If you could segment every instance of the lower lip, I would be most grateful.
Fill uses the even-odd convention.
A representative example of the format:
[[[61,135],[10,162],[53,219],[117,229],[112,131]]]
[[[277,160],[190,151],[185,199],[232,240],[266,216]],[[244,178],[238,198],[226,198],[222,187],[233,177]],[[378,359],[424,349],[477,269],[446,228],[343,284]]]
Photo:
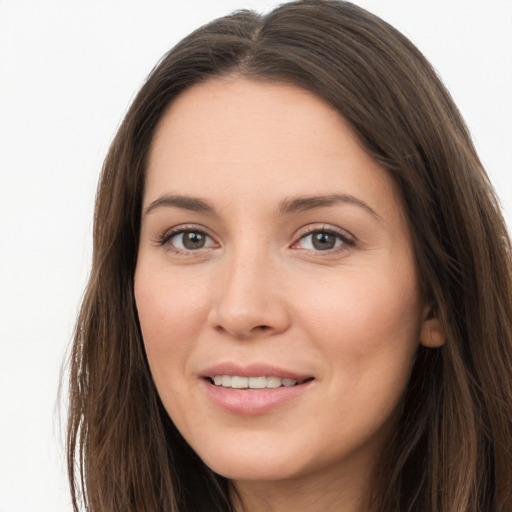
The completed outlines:
[[[209,380],[203,379],[206,391],[211,400],[217,405],[231,413],[240,415],[253,416],[267,413],[292,400],[297,398],[311,386],[313,380],[295,386],[259,389],[255,390],[249,389],[236,389],[213,385]]]

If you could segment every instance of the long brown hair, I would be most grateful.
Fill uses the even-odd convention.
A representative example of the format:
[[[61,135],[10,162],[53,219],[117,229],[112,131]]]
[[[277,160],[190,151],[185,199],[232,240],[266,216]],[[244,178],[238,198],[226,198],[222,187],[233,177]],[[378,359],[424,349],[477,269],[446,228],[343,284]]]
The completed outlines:
[[[512,305],[511,246],[498,203],[459,112],[431,66],[411,42],[384,21],[347,2],[332,0],[303,0],[285,4],[264,16],[243,10],[199,28],[170,51],[153,70],[128,111],[106,158],[97,193],[92,271],[78,320],[71,362],[68,444],[68,468],[75,511],[82,501],[90,512],[161,511],[187,512],[232,510],[227,480],[208,469],[182,438],[161,404],[148,370],[134,300],[133,288],[146,160],[156,126],[169,105],[183,90],[212,76],[237,75],[255,80],[293,83],[327,100],[350,123],[370,155],[389,170],[401,192],[413,234],[416,257],[424,293],[445,325],[448,342],[438,350],[420,347],[404,399],[396,434],[378,463],[371,508],[383,512],[506,512],[512,510]]]

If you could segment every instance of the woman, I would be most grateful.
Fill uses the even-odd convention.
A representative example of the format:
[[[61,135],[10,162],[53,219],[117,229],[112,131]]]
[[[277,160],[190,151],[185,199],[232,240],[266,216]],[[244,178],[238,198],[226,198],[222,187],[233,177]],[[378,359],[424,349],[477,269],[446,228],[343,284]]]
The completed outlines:
[[[307,0],[285,4],[263,17],[244,10],[200,28],[172,49],[153,71],[133,103],[109,151],[100,182],[95,217],[93,268],[78,322],[72,362],[68,458],[74,505],[78,510],[79,488],[90,511],[132,510],[221,511],[297,510],[390,511],[506,511],[512,509],[512,295],[510,243],[496,200],[459,113],[429,64],[410,42],[382,20],[346,2]]]

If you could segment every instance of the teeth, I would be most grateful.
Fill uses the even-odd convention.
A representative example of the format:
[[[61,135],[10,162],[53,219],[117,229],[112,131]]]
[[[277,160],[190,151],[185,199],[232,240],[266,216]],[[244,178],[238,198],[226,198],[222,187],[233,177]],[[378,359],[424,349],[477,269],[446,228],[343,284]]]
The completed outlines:
[[[267,384],[266,383],[266,377],[250,377],[249,380],[249,388],[254,389],[261,389],[266,388]]]
[[[219,386],[236,389],[260,389],[269,388],[271,389],[281,387],[281,386],[286,387],[295,386],[299,381],[289,378],[282,378],[270,376],[247,377],[223,375],[217,375],[213,377],[213,381],[216,386]]]
[[[282,382],[281,378],[275,377],[267,377],[267,383],[266,381],[267,388],[275,388],[280,387]]]
[[[233,376],[232,378],[231,376],[231,387],[233,388],[240,389],[247,388],[249,385],[249,379],[250,378],[246,377]]]

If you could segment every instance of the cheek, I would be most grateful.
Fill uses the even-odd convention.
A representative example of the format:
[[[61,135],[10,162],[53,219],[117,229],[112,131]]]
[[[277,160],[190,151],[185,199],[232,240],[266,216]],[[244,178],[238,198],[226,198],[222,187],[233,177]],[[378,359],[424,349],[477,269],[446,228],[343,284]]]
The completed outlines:
[[[410,364],[418,344],[421,318],[421,310],[418,290],[415,281],[414,275],[401,277],[394,273],[371,272],[344,274],[342,282],[331,281],[329,285],[316,289],[320,292],[301,297],[303,317],[319,349],[328,354],[335,372],[334,365],[342,366],[345,372],[345,378],[360,382],[364,376],[369,376],[368,381],[378,382],[377,376],[384,378],[397,376],[401,382],[410,369]]]
[[[156,272],[147,272],[142,268],[137,270],[135,277],[135,298],[145,347],[152,373],[156,381],[160,372],[164,372],[170,366],[175,366],[184,362],[194,345],[189,341],[194,338],[204,324],[207,314],[207,291],[205,287],[193,282],[188,283],[164,274]]]
[[[323,291],[322,297],[311,297],[302,306],[302,310],[308,313],[309,339],[314,340],[325,364],[322,379],[331,391],[325,395],[324,408],[334,411],[331,420],[334,430],[329,430],[335,439],[355,435],[369,438],[391,418],[407,385],[419,340],[420,310],[414,279],[401,286],[397,286],[398,280],[385,275],[368,275],[351,278],[344,276],[343,283]],[[353,418],[340,435],[340,425],[348,417]]]

